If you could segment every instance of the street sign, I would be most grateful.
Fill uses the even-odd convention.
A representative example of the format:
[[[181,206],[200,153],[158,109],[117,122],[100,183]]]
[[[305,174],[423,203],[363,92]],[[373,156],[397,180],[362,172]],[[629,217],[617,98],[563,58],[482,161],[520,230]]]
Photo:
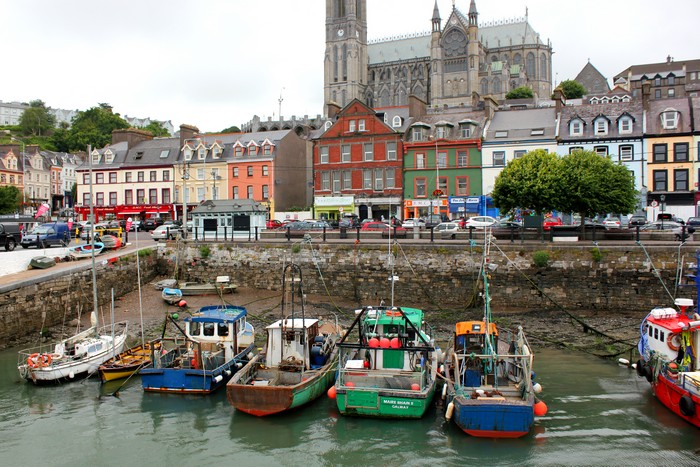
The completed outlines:
[[[658,201],[654,200],[650,203],[651,207],[655,208],[658,207],[659,204]]]

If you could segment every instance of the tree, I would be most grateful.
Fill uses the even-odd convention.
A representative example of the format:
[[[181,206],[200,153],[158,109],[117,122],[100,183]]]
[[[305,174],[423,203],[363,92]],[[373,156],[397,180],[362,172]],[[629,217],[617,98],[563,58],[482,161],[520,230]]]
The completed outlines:
[[[23,135],[42,136],[50,135],[55,127],[55,117],[51,114],[43,101],[39,100],[34,100],[29,103],[30,107],[24,110],[19,122],[20,131]]]
[[[242,131],[238,127],[234,125],[234,126],[229,127],[220,131],[220,133],[238,133]]]
[[[583,97],[587,92],[585,88],[581,84],[574,80],[566,80],[562,81],[558,87],[562,90],[566,99],[577,99]]]
[[[534,95],[532,89],[525,86],[521,86],[507,93],[505,97],[507,99],[515,99],[532,98]]]
[[[152,121],[146,126],[141,128],[142,130],[150,132],[154,137],[166,137],[171,136],[169,132],[161,123],[156,121]]]
[[[110,106],[103,103],[96,107],[91,108],[85,111],[80,111],[74,118],[70,129],[65,131],[57,130],[57,137],[52,141],[58,150],[68,152],[80,150],[85,150],[88,144],[95,148],[100,148],[105,146],[111,142],[113,130],[129,128],[129,123],[118,115],[120,114],[114,114]]]
[[[0,214],[8,214],[18,212],[22,197],[21,191],[16,186],[0,186]]]
[[[615,163],[608,157],[602,157],[591,151],[576,151],[562,158],[559,168],[559,175],[562,187],[566,192],[566,196],[562,196],[557,209],[566,212],[574,212],[580,214],[582,218],[591,217],[599,213],[617,213],[628,214],[635,210],[637,202],[633,176],[624,165]]]
[[[494,204],[500,211],[505,212],[518,208],[533,210],[540,214],[557,208],[560,203],[559,197],[562,193],[558,172],[559,159],[557,155],[551,154],[544,150],[540,149],[529,152],[522,157],[509,162],[496,179],[492,195]]]

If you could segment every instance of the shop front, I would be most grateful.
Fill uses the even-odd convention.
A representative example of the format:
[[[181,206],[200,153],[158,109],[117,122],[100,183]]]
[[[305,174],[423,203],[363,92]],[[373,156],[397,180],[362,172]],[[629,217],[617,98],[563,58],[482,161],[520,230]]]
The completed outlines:
[[[412,218],[426,218],[430,214],[434,214],[446,217],[449,207],[447,198],[434,198],[432,199],[408,199],[404,201],[404,215],[403,219]]]
[[[318,219],[333,220],[338,220],[346,214],[353,214],[355,208],[353,196],[319,196],[314,198],[314,217]]]
[[[174,204],[145,204],[143,205],[125,205],[103,206],[93,206],[96,222],[106,220],[134,218],[134,220],[144,220],[150,217],[160,217],[167,221],[173,219]],[[78,220],[85,220],[89,219],[90,211],[90,206],[78,206],[73,209],[78,216]]]

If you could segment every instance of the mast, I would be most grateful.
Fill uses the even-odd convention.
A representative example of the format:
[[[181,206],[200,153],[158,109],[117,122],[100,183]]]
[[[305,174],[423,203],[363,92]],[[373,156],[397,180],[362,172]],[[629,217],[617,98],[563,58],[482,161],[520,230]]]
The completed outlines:
[[[95,319],[97,319],[98,298],[96,280],[95,258],[94,247],[95,228],[96,224],[94,215],[93,184],[92,155],[92,149],[90,143],[88,146],[89,172],[90,192],[90,212],[91,232],[90,231],[91,242],[92,278],[93,294],[93,312],[95,315]]]

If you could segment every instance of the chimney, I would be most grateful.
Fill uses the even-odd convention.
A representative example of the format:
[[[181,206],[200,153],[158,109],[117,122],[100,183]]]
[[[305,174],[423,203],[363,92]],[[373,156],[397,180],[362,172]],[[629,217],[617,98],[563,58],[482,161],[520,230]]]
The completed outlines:
[[[331,102],[327,104],[327,114],[329,119],[333,119],[337,116],[341,109],[339,105],[335,102]]]
[[[25,148],[25,153],[29,155],[39,153],[39,145],[33,144],[31,145],[26,145]]]
[[[494,115],[495,111],[498,107],[498,103],[490,96],[485,96],[484,98],[486,118],[488,120],[492,119]]]
[[[418,97],[412,94],[410,94],[408,98],[409,118],[412,118],[416,119],[426,114],[427,103]]]
[[[553,95],[553,99],[555,102],[555,110],[556,114],[557,114],[561,113],[562,109],[565,104],[565,99],[564,94],[561,88],[559,87],[558,87],[554,90]]]
[[[650,92],[651,83],[645,80],[642,84],[642,100],[643,110],[646,112],[650,111],[649,110]]]
[[[475,109],[477,108],[479,104],[480,98],[479,94],[475,91],[473,91],[471,95],[471,106],[474,110]]]
[[[180,127],[180,144],[178,150],[181,150],[184,146],[186,141],[194,138],[199,133],[199,129],[196,126],[183,124]]]
[[[141,142],[153,139],[152,133],[134,128],[129,128],[127,129],[121,129],[113,130],[112,135],[112,144],[116,144],[122,142],[127,142],[127,148],[129,149]]]

